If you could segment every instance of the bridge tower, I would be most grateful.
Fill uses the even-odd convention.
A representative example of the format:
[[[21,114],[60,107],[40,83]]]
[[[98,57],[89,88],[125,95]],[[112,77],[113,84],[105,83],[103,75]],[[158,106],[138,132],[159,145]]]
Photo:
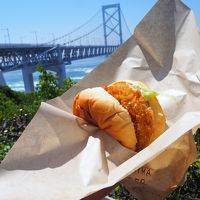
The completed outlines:
[[[122,35],[121,18],[121,13],[120,4],[110,4],[112,5],[108,5],[102,6],[103,24],[104,34],[104,38],[105,46],[109,45],[108,44],[108,37],[109,37],[111,33],[113,33],[117,34],[118,37],[119,35],[119,44],[122,44],[123,40]]]

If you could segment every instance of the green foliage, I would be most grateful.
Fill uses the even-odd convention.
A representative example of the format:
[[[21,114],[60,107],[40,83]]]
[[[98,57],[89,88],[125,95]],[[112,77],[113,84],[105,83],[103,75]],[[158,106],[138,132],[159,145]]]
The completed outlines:
[[[59,91],[59,93],[60,95],[67,91],[69,89],[75,84],[77,83],[74,81],[69,77],[67,78],[64,80],[63,79],[63,84]]]
[[[0,108],[0,118],[4,118],[7,119],[11,117],[12,116],[14,116],[15,112],[16,114],[18,110],[18,106],[16,106],[15,102],[14,102],[10,99],[5,96],[4,94],[0,94],[0,103],[1,101]]]
[[[21,134],[38,109],[41,103],[41,101],[45,101],[55,97],[62,94],[76,83],[70,78],[65,79],[63,82],[63,86],[59,89],[58,82],[58,78],[53,75],[52,73],[47,71],[39,65],[38,70],[40,72],[39,81],[37,85],[36,92],[32,93],[17,92],[12,90],[7,86],[0,86],[0,103],[1,101],[0,108],[0,161],[3,159],[8,151]]]
[[[45,101],[56,97],[62,94],[75,84],[75,83],[77,83],[70,78],[65,78],[67,79],[63,80],[62,87],[59,87],[58,77],[54,76],[54,74],[45,70],[45,69],[38,65],[37,70],[39,73],[40,71],[39,82],[36,87],[36,92],[38,96],[38,97],[41,101]]]
[[[18,139],[25,128],[30,120],[31,119],[28,119],[27,115],[23,109],[19,109],[19,114],[14,117],[10,120],[0,119],[0,162],[4,158],[8,151],[12,146],[17,139]]]
[[[0,85],[0,103],[1,101],[0,108],[0,121],[4,119],[9,120],[11,120],[14,116],[19,114],[20,113],[20,109],[23,109],[27,114],[30,120],[37,110],[40,104],[40,101],[38,101],[38,98],[36,94],[34,93],[28,93],[18,92],[11,90],[8,86],[4,86]]]
[[[52,73],[47,71],[43,68],[39,66],[38,68],[37,66],[37,71],[41,73],[39,77],[39,82],[36,87],[36,91],[40,100],[45,101],[49,99],[51,99],[59,95],[58,78],[53,75]]]
[[[200,168],[195,166],[198,161],[197,160],[194,164],[189,167],[186,177],[186,179],[183,185],[179,187],[166,198],[166,200],[173,200],[175,199],[180,200],[184,199],[183,200],[187,199],[188,200],[199,200],[200,198],[200,189],[199,191],[200,185],[200,181],[199,183],[200,177],[200,171],[199,173]]]
[[[109,195],[111,197],[115,199],[116,200],[138,200],[132,196],[129,192],[123,185],[119,184]]]
[[[16,106],[19,102],[19,97],[16,92],[11,90],[8,86],[1,86],[0,84],[0,103],[1,101],[0,108],[0,119],[5,118],[5,119],[9,119],[10,117],[14,116],[15,112],[16,114],[18,110],[18,106]]]
[[[40,105],[41,101],[45,101],[53,98],[58,96],[62,94],[66,91],[76,83],[70,78],[65,79],[63,82],[63,86],[59,89],[58,82],[58,78],[52,74],[53,73],[47,71],[43,68],[39,66],[38,71],[40,72],[39,81],[36,88],[36,92],[32,93],[17,92],[12,90],[7,86],[4,86],[0,85],[0,121],[4,119],[9,120],[11,120],[14,116],[19,114],[21,108],[22,109],[23,109],[25,113],[26,113],[29,120],[32,118],[38,109]]]
[[[0,143],[0,163],[2,159],[3,160],[5,156],[11,148],[12,147],[12,143],[8,142],[8,143],[3,142],[5,143]]]
[[[19,93],[15,91],[12,90],[7,86],[0,85],[0,94],[6,97],[11,101],[17,104],[21,101],[20,100]]]

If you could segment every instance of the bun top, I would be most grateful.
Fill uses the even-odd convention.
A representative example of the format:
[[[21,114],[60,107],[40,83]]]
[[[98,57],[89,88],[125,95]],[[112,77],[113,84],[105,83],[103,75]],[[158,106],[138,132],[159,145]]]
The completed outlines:
[[[127,110],[111,95],[102,88],[98,86],[97,88],[87,89],[82,91],[75,97],[73,109],[73,113],[89,122],[98,126],[105,131],[110,135],[117,140],[123,145],[128,148],[135,149],[137,141],[135,134],[135,129],[130,116]]]

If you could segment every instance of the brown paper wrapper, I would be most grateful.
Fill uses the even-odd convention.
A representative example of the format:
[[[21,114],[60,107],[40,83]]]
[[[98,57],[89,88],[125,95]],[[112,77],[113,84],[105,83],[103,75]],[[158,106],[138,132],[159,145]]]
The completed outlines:
[[[196,159],[196,155],[194,152],[196,151],[196,147],[193,140],[193,136],[191,132],[189,132],[182,136],[157,157],[145,165],[140,168],[128,177],[122,180],[122,184],[126,185],[127,189],[134,194],[134,196],[141,200],[150,199],[158,200],[163,199],[185,180],[183,175],[187,170],[188,166]]]
[[[200,60],[200,36],[193,12],[178,0],[162,0],[157,3],[138,25],[133,36],[128,40],[111,56],[77,84],[61,96],[42,104],[35,116],[8,154],[0,166],[0,199],[7,200],[19,200],[23,199],[36,200],[52,200],[81,199],[113,185],[123,180],[127,187],[140,199],[162,199],[178,185],[183,179],[188,166],[195,160],[196,150],[191,131],[200,124],[200,78],[199,64]],[[72,106],[74,96],[83,89],[91,87],[100,86],[123,79],[143,81],[162,94],[158,98],[166,114],[167,122],[166,131],[149,146],[138,153],[132,151],[122,146],[97,127],[88,124],[83,120],[72,115]]]

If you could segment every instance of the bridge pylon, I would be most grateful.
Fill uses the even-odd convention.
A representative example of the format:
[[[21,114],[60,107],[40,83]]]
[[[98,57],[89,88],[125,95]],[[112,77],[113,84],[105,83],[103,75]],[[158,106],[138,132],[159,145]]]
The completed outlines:
[[[2,70],[0,68],[0,84],[2,85],[6,85],[6,84],[3,74]]]
[[[62,58],[62,53],[60,45],[57,45],[57,51],[58,59],[57,57],[58,61],[57,59],[58,63],[57,71],[57,75],[59,78],[59,86],[61,87],[63,83],[63,80],[66,79],[66,78],[65,63],[64,65]]]
[[[24,65],[23,66],[22,71],[22,75],[24,83],[24,88],[26,92],[34,92],[34,86],[33,73],[35,70],[34,66]]]
[[[105,46],[109,45],[108,44],[108,37],[109,37],[111,33],[113,33],[117,34],[118,37],[119,35],[119,44],[122,44],[123,40],[122,35],[121,18],[121,13],[120,4],[110,4],[112,5],[108,5],[102,6],[103,24],[104,34],[104,38]]]

